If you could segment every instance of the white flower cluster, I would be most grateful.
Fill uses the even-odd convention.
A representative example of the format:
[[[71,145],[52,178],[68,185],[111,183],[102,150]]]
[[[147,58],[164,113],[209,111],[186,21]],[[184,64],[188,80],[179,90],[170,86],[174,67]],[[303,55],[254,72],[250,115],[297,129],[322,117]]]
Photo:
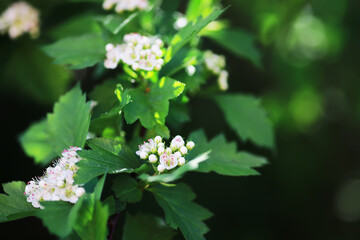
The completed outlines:
[[[218,55],[209,50],[206,50],[204,54],[205,64],[208,69],[213,73],[218,76],[218,82],[220,89],[224,91],[228,89],[228,72],[224,69],[226,64],[224,55]]]
[[[28,182],[24,193],[27,197],[27,201],[32,203],[35,208],[44,208],[40,203],[40,201],[65,201],[73,203],[76,203],[81,196],[85,193],[85,189],[77,185],[73,185],[74,181],[74,176],[78,168],[75,164],[82,159],[80,157],[76,152],[77,150],[81,150],[81,148],[75,147],[70,147],[70,148],[62,152],[62,158],[56,161],[54,165],[47,168],[43,176]]]
[[[32,37],[36,37],[39,32],[39,14],[38,10],[34,8],[26,2],[15,2],[8,8],[5,11],[0,17],[0,33],[4,33],[8,32],[9,36],[14,39],[25,33],[29,33]]]
[[[170,147],[166,148],[164,142],[163,144],[162,139],[159,135],[153,139],[149,139],[148,142],[143,142],[145,144],[139,145],[139,149],[136,153],[141,159],[148,160],[150,163],[155,164],[157,163],[157,171],[161,173],[166,170],[170,170],[178,166],[184,165],[186,161],[184,157],[188,152],[188,150],[192,150],[196,144],[190,140],[185,146],[185,142],[182,137],[178,135],[171,142]]]
[[[107,58],[104,63],[105,68],[111,69],[115,69],[120,61],[124,62],[126,64],[131,66],[133,70],[137,71],[138,70],[152,71],[153,70],[159,71],[165,61],[162,59],[163,53],[162,47],[165,45],[161,39],[154,37],[150,37],[143,36],[137,33],[131,33],[125,35],[123,41],[125,43],[116,45],[111,44],[107,44],[106,47],[107,54],[106,55]]]
[[[123,12],[124,11],[133,11],[136,9],[142,10],[146,8],[148,5],[148,1],[146,0],[105,0],[103,3],[103,8],[106,10],[110,10],[114,5],[115,7],[115,11],[119,13]]]

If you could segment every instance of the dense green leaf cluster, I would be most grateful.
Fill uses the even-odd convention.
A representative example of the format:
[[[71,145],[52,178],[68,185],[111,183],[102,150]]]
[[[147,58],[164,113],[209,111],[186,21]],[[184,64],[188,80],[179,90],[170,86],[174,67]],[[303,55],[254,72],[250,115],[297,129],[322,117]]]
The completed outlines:
[[[228,142],[222,133],[208,141],[204,130],[193,131],[188,139],[195,142],[195,148],[185,155],[187,163],[163,173],[147,160],[141,159],[135,154],[138,145],[148,138],[153,138],[158,135],[166,139],[182,133],[184,123],[191,121],[190,111],[192,100],[199,95],[216,102],[224,114],[224,118],[242,141],[250,140],[257,147],[274,148],[273,130],[265,112],[256,98],[240,94],[224,94],[214,80],[211,69],[207,69],[202,46],[202,36],[208,37],[236,55],[252,61],[256,66],[261,66],[261,56],[250,33],[230,28],[225,23],[217,19],[227,8],[220,8],[215,0],[191,0],[184,15],[188,22],[182,29],[177,30],[173,27],[177,19],[173,13],[181,1],[151,1],[148,9],[140,12],[108,15],[89,13],[70,19],[53,30],[50,35],[57,40],[41,49],[54,60],[54,64],[65,66],[69,69],[79,69],[76,73],[89,75],[86,84],[92,85],[87,96],[83,93],[79,83],[60,98],[47,118],[33,124],[21,137],[20,141],[26,154],[34,158],[35,163],[47,164],[72,145],[83,149],[76,152],[80,157],[74,183],[85,187],[86,192],[75,204],[59,201],[41,201],[45,209],[34,209],[23,195],[25,184],[21,182],[4,183],[5,194],[0,194],[0,221],[8,221],[29,216],[38,216],[50,232],[62,238],[105,239],[113,234],[113,229],[108,228],[111,219],[126,216],[124,228],[122,233],[123,239],[171,239],[179,229],[186,239],[202,239],[209,230],[204,221],[211,217],[212,213],[194,202],[196,195],[187,184],[177,182],[190,171],[206,173],[211,172],[229,176],[246,176],[259,174],[254,168],[267,164],[265,158],[245,151],[239,151],[236,142]],[[122,43],[123,35],[134,32],[140,32],[145,35],[156,35],[164,41],[164,65],[161,71],[151,71],[135,70],[122,63],[114,70],[104,69],[103,62],[106,57],[105,45]],[[127,204],[140,202],[145,194],[152,194],[165,214],[165,220],[153,215],[124,213]],[[81,29],[81,24],[90,22],[86,29]],[[103,1],[93,1],[96,7]],[[189,69],[196,69],[191,74]]]

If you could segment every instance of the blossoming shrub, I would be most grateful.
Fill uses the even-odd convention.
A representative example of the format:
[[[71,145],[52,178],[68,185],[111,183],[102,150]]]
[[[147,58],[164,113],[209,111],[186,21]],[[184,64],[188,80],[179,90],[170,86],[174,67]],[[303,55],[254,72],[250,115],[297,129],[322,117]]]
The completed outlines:
[[[70,69],[87,69],[83,83],[90,85],[91,90],[85,95],[79,82],[56,102],[52,111],[22,134],[20,141],[25,153],[43,166],[49,165],[42,176],[25,183],[20,181],[3,184],[5,194],[0,194],[0,222],[9,221],[31,216],[40,218],[49,231],[61,238],[78,239],[112,239],[115,231],[122,231],[112,227],[120,217],[126,219],[122,233],[123,239],[150,239],[153,235],[160,239],[170,239],[181,232],[185,239],[202,239],[209,230],[204,221],[213,215],[210,211],[194,202],[195,194],[181,179],[190,171],[206,173],[212,172],[229,176],[246,176],[259,174],[255,168],[266,164],[264,157],[239,149],[235,142],[228,142],[221,132],[211,140],[206,137],[206,129],[193,129],[189,135],[185,133],[183,126],[191,121],[190,111],[193,101],[198,95],[218,105],[224,115],[215,117],[223,117],[240,140],[261,148],[273,149],[274,137],[270,121],[257,98],[231,91],[232,75],[226,69],[225,56],[215,54],[204,46],[203,39],[207,38],[242,58],[252,61],[256,67],[260,65],[260,54],[251,35],[229,26],[218,19],[225,10],[218,1],[190,0],[184,13],[177,12],[180,1],[152,1],[98,0],[91,4],[83,3],[83,7],[93,9],[89,19],[89,15],[70,20],[64,25],[51,31],[65,34],[52,43],[45,30],[42,34],[42,51],[54,59],[54,63]],[[9,6],[0,19],[0,30],[9,32],[10,38],[20,37],[23,32],[33,33],[39,26],[38,13],[29,7],[25,12],[24,3],[17,3],[24,7],[19,10],[16,4]],[[140,213],[133,216],[126,212],[128,204],[141,202],[144,192],[150,193],[162,209],[166,218]],[[95,25],[85,31],[82,25],[77,28],[82,20]],[[246,41],[228,38],[230,36],[246,37]],[[114,8],[116,13],[103,11]],[[66,6],[71,7],[74,1],[69,1]],[[72,32],[68,36],[65,30]]]

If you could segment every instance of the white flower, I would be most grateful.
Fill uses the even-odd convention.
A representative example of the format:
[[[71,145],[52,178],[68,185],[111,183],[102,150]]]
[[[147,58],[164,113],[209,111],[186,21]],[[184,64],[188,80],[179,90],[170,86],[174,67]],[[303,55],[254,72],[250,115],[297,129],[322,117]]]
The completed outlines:
[[[204,54],[204,58],[206,67],[215,74],[220,74],[220,72],[225,66],[225,57],[222,55],[218,55],[209,50],[206,50]]]
[[[61,152],[63,157],[56,161],[53,166],[48,167],[45,172],[43,176],[37,179],[28,182],[24,193],[27,197],[27,201],[32,203],[34,207],[43,209],[43,206],[41,206],[40,201],[60,201],[58,200],[67,201],[73,203],[77,202],[79,197],[80,197],[85,193],[85,189],[77,185],[73,185],[74,181],[74,175],[78,169],[75,163],[81,160],[80,156],[75,152],[82,149],[74,146]]]
[[[173,29],[179,30],[185,27],[188,23],[188,21],[186,17],[182,16],[181,16],[177,18],[173,26],[175,28]]]
[[[195,66],[191,65],[190,65],[186,67],[185,70],[186,72],[190,77],[194,75],[196,71],[196,70]]]
[[[156,169],[158,173],[162,173],[166,170],[170,170],[182,165],[185,164],[186,161],[183,155],[186,155],[196,144],[190,140],[185,147],[185,142],[183,138],[178,134],[171,142],[170,147],[166,147],[160,136],[156,136],[154,139],[150,139],[146,142],[139,146],[139,150],[135,153],[145,160],[147,159],[150,163],[154,164],[158,163],[157,168]]]
[[[106,47],[106,58],[104,62],[105,68],[112,69],[116,68],[119,62],[122,62],[132,67],[134,71],[142,70],[149,71],[159,71],[164,63],[162,57],[164,54],[162,49],[163,45],[163,41],[155,37],[150,37],[143,36],[137,33],[131,33],[125,35],[123,39],[123,43],[119,45],[107,44]]]
[[[178,161],[176,157],[172,154],[171,155],[167,154],[162,154],[160,157],[160,164],[166,166],[164,167],[168,170],[170,170],[174,168],[178,165]]]
[[[184,146],[185,143],[182,137],[178,135],[171,141],[171,147],[173,150],[177,150],[181,148],[183,146]]]
[[[115,6],[115,11],[119,13],[126,11],[133,11],[136,9],[142,10],[146,8],[148,5],[148,1],[146,0],[105,0],[103,3],[103,8],[106,10],[108,10]]]
[[[189,149],[187,150],[192,150],[194,148],[195,144],[193,141],[189,141],[186,145],[186,147]]]
[[[4,33],[7,32],[12,39],[14,39],[25,33],[29,33],[32,37],[36,37],[39,32],[39,14],[38,10],[32,7],[32,6],[25,2],[19,1],[21,2],[16,2],[9,6],[5,11],[0,17],[0,32]]]
[[[157,162],[157,158],[155,154],[151,154],[149,157],[149,161],[152,163],[156,163]]]
[[[226,70],[222,70],[219,75],[218,82],[219,86],[221,90],[226,91],[228,88],[228,72]]]

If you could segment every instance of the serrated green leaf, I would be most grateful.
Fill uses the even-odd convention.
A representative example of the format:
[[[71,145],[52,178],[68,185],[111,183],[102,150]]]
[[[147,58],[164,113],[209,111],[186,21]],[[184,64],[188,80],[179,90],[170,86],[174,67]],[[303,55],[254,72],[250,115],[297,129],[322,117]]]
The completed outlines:
[[[192,201],[196,196],[190,188],[185,184],[181,183],[173,187],[168,187],[161,185],[157,185],[148,190],[154,194],[157,201],[164,211],[165,213],[166,222],[173,228],[175,229],[179,228],[184,235],[185,239],[190,240],[196,239],[198,240],[205,239],[203,235],[209,230],[203,221],[211,217],[213,214],[206,209]]]
[[[34,215],[37,209],[32,206],[31,203],[28,203],[24,194],[25,189],[26,185],[24,182],[16,181],[18,182],[12,181],[14,182],[6,183],[2,184],[5,194],[0,194],[0,222],[10,221],[30,216]]]
[[[243,30],[239,29],[224,29],[217,31],[206,31],[202,33],[202,35],[208,37],[213,40],[218,44],[226,49],[231,53],[235,54],[240,57],[250,60],[255,66],[260,67],[262,66],[261,59],[261,54],[259,50],[255,44],[255,40],[254,36],[247,32]]]
[[[107,145],[113,140],[103,139],[99,139],[95,141],[89,141],[88,144],[92,150],[85,150],[76,152],[84,159],[76,163],[79,167],[75,181],[77,184],[81,183],[85,183],[95,177],[108,173],[110,174],[124,172],[131,172],[135,169],[140,166],[137,158],[134,152],[130,148],[125,145],[121,145],[121,151],[117,154],[112,153],[112,152]],[[111,144],[117,145],[116,140]],[[102,144],[99,144],[99,141],[102,141]]]
[[[134,89],[128,92],[131,97],[131,101],[124,109],[124,116],[127,123],[132,124],[138,119],[144,127],[149,129],[153,128],[157,124],[165,125],[165,119],[168,114],[169,108],[169,100],[175,98],[181,94],[185,88],[185,84],[170,78],[164,77],[157,83],[153,83],[150,87],[149,92],[142,89]]]
[[[209,172],[213,171],[219,174],[233,176],[239,176],[258,175],[259,173],[252,168],[259,167],[266,164],[266,159],[262,157],[258,156],[245,152],[237,152],[237,146],[235,142],[227,142],[224,135],[219,135],[213,139],[209,142],[206,138],[205,132],[200,130],[192,133],[188,139],[194,141],[196,145],[193,150],[189,151],[188,157],[192,157],[207,150],[211,150],[208,160],[203,162],[196,171],[203,172]]]
[[[47,129],[49,138],[49,142],[52,146],[55,153],[60,154],[62,151],[70,146],[75,146],[83,148],[86,140],[90,122],[90,104],[86,102],[86,97],[82,94],[79,84],[70,91],[59,99],[59,101],[55,104],[53,113],[47,115]]]
[[[171,42],[171,52],[172,56],[183,46],[187,43],[194,37],[205,27],[211,22],[218,18],[226,9],[227,8],[223,9],[217,9],[212,12],[207,16],[205,18],[201,18],[201,17],[195,22],[191,22],[186,26],[179,31],[174,37]]]
[[[106,52],[105,49],[105,43],[101,35],[93,34],[89,34],[76,37],[70,37],[62,39],[50,45],[43,47],[43,50],[51,57],[55,58],[54,63],[62,65],[69,65],[73,69],[79,69],[89,67],[95,65],[95,64],[104,60]]]
[[[270,120],[267,115],[266,111],[260,106],[260,101],[252,96],[237,94],[225,94],[223,95],[218,95],[214,97],[215,102],[217,103],[223,112],[225,118],[230,126],[235,130],[237,134],[243,141],[250,140],[256,144],[260,146],[272,148],[274,147],[274,134],[272,125]]]
[[[111,153],[116,155],[120,153],[121,151],[121,143],[118,141],[113,139],[101,138],[93,138],[95,139],[91,139],[87,142],[90,147],[91,145],[94,150],[101,149],[99,150],[103,149]]]
[[[149,182],[164,182],[166,183],[174,181],[179,179],[187,172],[191,171],[195,171],[198,169],[202,162],[206,161],[209,157],[208,154],[209,156],[210,151],[207,152],[202,154],[191,160],[171,173],[164,173],[159,175],[151,176],[147,174],[143,174],[139,176],[139,179]]]
[[[54,159],[58,155],[54,151],[48,140],[47,125],[47,120],[45,119],[31,125],[20,137],[20,142],[23,149],[27,155],[34,158],[36,164],[40,164],[38,163],[46,164]]]
[[[131,203],[140,201],[142,197],[142,192],[138,183],[135,179],[130,176],[126,174],[121,174],[116,177],[113,182],[112,189],[114,192],[116,197],[121,201],[127,202]]]
[[[102,24],[111,32],[114,34],[118,34],[123,28],[137,16],[138,16],[138,12],[136,12],[126,17],[115,14],[108,15],[105,17],[101,19]]]
[[[134,216],[127,214],[123,232],[122,240],[171,240],[173,236],[177,233],[167,226],[164,220],[158,217],[152,215],[144,214],[138,214]],[[139,226],[141,226],[141,231],[139,231]]]

